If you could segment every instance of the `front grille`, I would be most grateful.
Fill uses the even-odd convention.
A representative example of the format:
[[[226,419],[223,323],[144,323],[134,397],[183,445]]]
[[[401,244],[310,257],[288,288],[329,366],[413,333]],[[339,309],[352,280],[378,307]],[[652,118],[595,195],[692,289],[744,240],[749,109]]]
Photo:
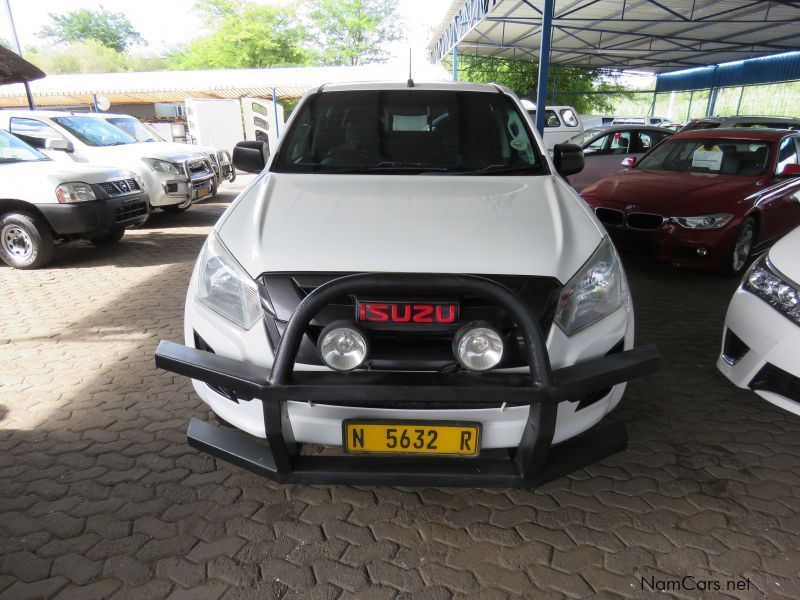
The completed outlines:
[[[497,327],[504,336],[505,350],[500,369],[526,365],[523,343],[511,318],[505,311],[480,297],[461,294],[440,295],[434,294],[409,296],[399,290],[386,300],[412,300],[424,295],[424,301],[459,301],[461,310],[460,321],[435,331],[400,327],[389,330],[371,329],[365,325],[371,346],[369,368],[383,370],[425,370],[436,371],[457,368],[451,347],[453,336],[461,323],[476,320],[485,320]],[[265,321],[272,348],[277,348],[288,321],[301,301],[318,286],[350,273],[283,274],[263,274],[258,280],[266,315]],[[551,326],[561,286],[555,278],[493,275],[484,277],[502,285],[521,296],[537,317],[546,338]],[[317,354],[316,343],[321,330],[329,323],[342,319],[355,320],[355,297],[348,296],[340,298],[324,307],[311,322],[309,330],[303,338],[297,358],[299,364],[322,365]]]
[[[194,179],[205,176],[211,174],[208,164],[203,161],[198,161],[194,162],[190,162],[188,165],[188,168],[191,178]]]
[[[118,223],[122,223],[128,220],[147,214],[147,206],[146,202],[142,201],[140,202],[128,202],[117,208],[115,212],[115,221]]]
[[[664,217],[659,215],[646,213],[631,213],[627,215],[627,226],[632,229],[653,230],[659,229],[663,225]]]
[[[133,178],[115,181],[105,182],[99,184],[105,193],[112,197],[120,196],[137,193],[141,191],[141,189],[137,181]]]
[[[600,207],[595,209],[596,215],[600,221],[606,225],[615,226],[619,226],[623,225],[624,215],[622,211]]]

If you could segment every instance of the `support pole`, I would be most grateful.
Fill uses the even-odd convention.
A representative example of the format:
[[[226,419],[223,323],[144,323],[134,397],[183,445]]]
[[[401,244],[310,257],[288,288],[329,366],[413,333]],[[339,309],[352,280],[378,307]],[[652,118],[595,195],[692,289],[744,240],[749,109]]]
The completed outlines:
[[[16,29],[10,4],[10,0],[5,0],[5,4],[9,22],[15,46],[16,46],[17,54],[22,58],[22,52]],[[34,110],[35,106],[29,84],[26,80],[23,83],[25,90],[29,108],[30,110]]]
[[[696,90],[691,90],[690,97],[689,105],[687,111],[687,121],[691,120],[691,110],[693,101],[694,91]]]
[[[544,0],[544,4],[542,12],[541,38],[537,89],[536,116],[536,128],[542,136],[544,132],[545,116],[545,111],[547,99],[547,82],[551,48],[552,26],[552,22],[554,10],[554,0]]]
[[[740,89],[740,94],[739,99],[737,104],[736,115],[737,117],[740,113],[740,111],[742,103],[745,87],[743,84]]]
[[[454,46],[452,53],[452,71],[453,81],[458,81],[458,51],[457,46]]]
[[[279,123],[277,105],[276,93],[276,89],[272,87],[272,99],[274,116],[275,124],[275,132],[276,140],[280,138]]]

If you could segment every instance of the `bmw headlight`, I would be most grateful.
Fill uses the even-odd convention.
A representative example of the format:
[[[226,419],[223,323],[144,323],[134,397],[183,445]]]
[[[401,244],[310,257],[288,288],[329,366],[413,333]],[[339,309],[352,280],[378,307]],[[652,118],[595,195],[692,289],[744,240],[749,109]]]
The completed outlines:
[[[733,217],[733,214],[723,213],[714,214],[688,217],[673,217],[672,221],[685,228],[690,229],[718,229],[723,227],[728,224]]]
[[[614,311],[621,306],[623,298],[622,291],[622,271],[617,253],[608,237],[604,237],[597,249],[591,257],[562,289],[554,319],[555,323],[569,336],[585,328]]]
[[[182,175],[184,174],[178,165],[169,161],[153,158],[142,158],[143,162],[145,162],[151,170],[158,172],[176,175]]]
[[[96,195],[89,184],[80,182],[61,183],[56,189],[56,195],[59,203],[73,203],[96,200]]]
[[[800,290],[798,285],[781,275],[769,262],[766,257],[762,257],[754,265],[743,281],[742,285],[744,289],[754,294],[766,302],[776,310],[800,326]]]
[[[264,316],[257,285],[230,254],[213,231],[208,239],[202,256],[199,275],[199,300],[223,316],[246,330],[250,329]]]

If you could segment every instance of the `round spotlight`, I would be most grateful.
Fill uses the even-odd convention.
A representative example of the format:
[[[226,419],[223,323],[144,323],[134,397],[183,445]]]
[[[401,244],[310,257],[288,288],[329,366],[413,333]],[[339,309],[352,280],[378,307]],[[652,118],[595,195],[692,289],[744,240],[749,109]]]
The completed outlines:
[[[323,363],[332,369],[340,371],[349,371],[362,365],[367,357],[368,344],[366,338],[356,326],[348,321],[340,321],[329,324],[321,333],[318,342],[318,350]]]
[[[498,331],[485,322],[472,322],[462,326],[456,334],[454,341],[454,353],[459,363],[464,367],[472,371],[487,371],[498,365],[502,359],[503,351],[503,339]]]

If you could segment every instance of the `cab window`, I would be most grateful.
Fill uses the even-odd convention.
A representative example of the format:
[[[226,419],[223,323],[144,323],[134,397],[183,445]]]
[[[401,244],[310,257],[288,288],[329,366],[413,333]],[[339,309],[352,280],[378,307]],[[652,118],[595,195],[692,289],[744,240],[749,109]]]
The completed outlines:
[[[44,148],[46,139],[64,139],[64,136],[57,131],[51,126],[37,120],[28,118],[12,117],[10,121],[9,131],[19,136],[31,145],[38,148]]]
[[[668,136],[666,133],[647,131],[639,131],[637,134],[637,138],[638,148],[640,152],[646,152]]]
[[[562,120],[566,126],[571,127],[577,127],[579,124],[579,122],[573,111],[570,109],[562,109],[560,112]]]

